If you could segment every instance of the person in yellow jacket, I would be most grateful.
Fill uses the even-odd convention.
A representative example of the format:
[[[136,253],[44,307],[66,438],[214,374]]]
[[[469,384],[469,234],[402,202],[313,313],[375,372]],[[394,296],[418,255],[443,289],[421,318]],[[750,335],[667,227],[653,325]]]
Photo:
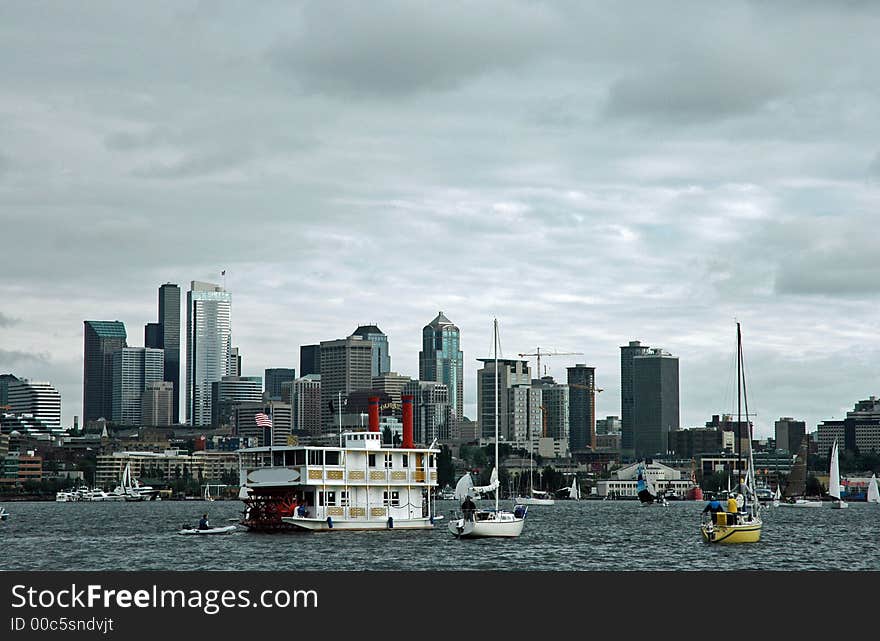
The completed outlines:
[[[738,505],[736,498],[734,496],[730,496],[727,501],[727,510],[728,515],[727,519],[729,524],[736,524],[737,521]]]

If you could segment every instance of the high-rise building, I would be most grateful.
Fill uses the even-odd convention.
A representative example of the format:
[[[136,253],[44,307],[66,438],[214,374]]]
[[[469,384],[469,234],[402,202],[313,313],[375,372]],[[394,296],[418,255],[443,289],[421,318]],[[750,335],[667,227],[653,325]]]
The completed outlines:
[[[295,368],[267,368],[264,372],[264,378],[265,392],[268,400],[273,400],[282,401],[282,384],[286,382],[293,382],[296,378]]]
[[[541,401],[546,423],[546,437],[559,441],[565,441],[570,450],[570,393],[567,385],[558,383],[550,376],[545,376],[532,382],[532,386],[541,389]]]
[[[228,426],[234,424],[234,413],[235,407],[243,403],[261,403],[263,399],[262,389],[263,382],[261,377],[246,377],[231,375],[222,377],[220,381],[212,382],[212,412],[211,425],[216,426]]]
[[[338,406],[340,392],[343,403],[347,400],[347,395],[354,390],[370,389],[372,379],[372,342],[357,336],[349,336],[349,338],[320,342],[321,371],[322,425],[327,428],[332,427],[339,409]]]
[[[775,422],[775,431],[776,449],[783,450],[793,453],[797,453],[806,431],[805,422],[796,420],[791,417],[783,417]]]
[[[446,385],[449,392],[449,404],[453,414],[453,420],[463,419],[463,406],[464,394],[463,353],[460,348],[460,330],[441,311],[430,323],[423,328],[422,337],[422,349],[419,354],[419,381],[436,381]]]
[[[151,426],[161,427],[173,425],[173,383],[165,381],[147,383],[142,396],[140,425]]]
[[[17,415],[28,414],[49,428],[61,428],[61,397],[57,390],[49,383],[16,378],[8,381],[8,398],[7,403],[11,408],[12,413]]]
[[[162,342],[161,323],[148,323],[145,325],[144,340],[144,346],[150,348],[162,349]]]
[[[321,376],[317,374],[310,374],[297,379],[291,383],[284,383],[285,390],[290,385],[291,392],[289,401],[283,398],[283,402],[288,402],[292,405],[293,417],[293,430],[315,436],[320,435],[322,430],[321,415],[322,411],[321,398]]]
[[[164,354],[162,349],[135,347],[125,347],[114,352],[112,356],[112,420],[119,425],[138,425],[142,416],[142,397],[147,385],[164,380]]]
[[[633,419],[634,406],[633,389],[633,358],[643,355],[649,351],[650,347],[641,345],[640,341],[630,341],[628,345],[620,347],[621,353],[621,452],[626,457],[634,456]]]
[[[230,349],[229,361],[227,369],[227,375],[232,376],[242,376],[242,360],[238,346]]]
[[[284,446],[288,445],[288,438],[291,434],[292,424],[292,409],[290,405],[276,401],[264,401],[266,402],[241,403],[236,405],[234,411],[234,435],[246,438],[256,438],[258,446]],[[258,413],[266,414],[270,419],[272,424],[271,428],[258,426],[255,418]]]
[[[392,404],[396,405],[398,409],[393,412],[395,416],[400,417],[401,396],[406,385],[413,380],[411,377],[398,374],[397,372],[386,372],[377,377],[375,375],[372,379],[372,390],[385,393],[389,395]]]
[[[619,416],[607,416],[606,418],[597,420],[596,425],[596,431],[597,435],[613,434],[621,432],[621,422]]]
[[[356,328],[352,335],[357,336],[370,341],[373,345],[371,368],[371,376],[376,377],[391,370],[391,361],[387,336],[375,325],[363,325]]]
[[[413,427],[415,443],[429,444],[435,439],[442,441],[448,441],[451,437],[449,420],[450,410],[448,400],[448,390],[445,384],[434,381],[411,381],[403,388],[403,394],[413,395]]]
[[[310,375],[321,375],[320,367],[321,363],[320,350],[320,345],[305,345],[300,347],[300,375],[304,377]]]
[[[589,367],[584,364],[577,364],[573,367],[567,368],[567,379],[569,390],[570,446],[571,451],[579,451],[593,446],[592,438],[595,427],[595,367]]]
[[[8,405],[8,385],[13,381],[18,381],[17,377],[11,374],[2,374],[0,377],[0,406],[4,406]]]
[[[511,397],[510,389],[516,386],[530,384],[531,374],[528,361],[498,358],[498,398],[499,438],[509,443],[516,440],[516,422],[510,410]],[[494,439],[495,431],[495,358],[476,359],[484,365],[477,373],[477,405],[478,421],[482,438]]]
[[[517,448],[525,448],[537,452],[539,440],[544,435],[544,414],[541,388],[527,384],[515,384],[510,388],[508,396],[508,413],[510,444]]]
[[[633,444],[636,458],[650,457],[658,454],[663,455],[668,452],[668,435],[670,431],[679,429],[679,359],[660,349],[650,349],[646,354],[633,357],[632,364],[633,396]]]
[[[112,417],[113,386],[112,379],[112,353],[127,346],[125,325],[119,321],[84,321],[84,366],[83,389],[83,425],[103,417],[109,421]]]
[[[164,360],[165,380],[173,384],[173,398],[172,423],[178,423],[180,419],[180,390],[181,386],[180,373],[181,317],[181,294],[180,287],[173,283],[166,283],[159,287],[158,300],[158,320],[160,327],[161,347],[164,351]]]
[[[231,360],[231,294],[219,285],[192,280],[191,289],[187,293],[187,355],[186,422],[194,426],[206,426],[211,424],[212,412],[212,384],[228,374]]]

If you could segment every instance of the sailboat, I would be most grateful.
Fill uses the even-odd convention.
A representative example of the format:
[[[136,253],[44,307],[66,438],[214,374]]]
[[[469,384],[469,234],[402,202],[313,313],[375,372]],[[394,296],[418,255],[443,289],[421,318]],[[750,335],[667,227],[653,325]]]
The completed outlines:
[[[518,507],[512,512],[500,509],[499,485],[497,468],[499,464],[499,398],[498,323],[496,318],[493,324],[494,334],[495,396],[495,467],[492,473],[489,486],[495,494],[495,502],[494,509],[480,509],[473,514],[472,519],[464,517],[450,520],[448,527],[449,531],[457,538],[498,537],[518,537],[522,531],[528,506]]]
[[[808,437],[805,436],[802,441],[794,464],[789,475],[788,482],[782,496],[783,500],[779,503],[779,507],[792,508],[818,508],[822,506],[822,502],[817,500],[809,500],[804,497],[806,485],[806,470],[808,451]]]
[[[648,475],[644,464],[640,463],[638,467],[637,486],[637,494],[641,507],[648,507],[656,505],[663,506],[668,506],[664,496],[659,496],[651,480]]]
[[[870,503],[880,504],[880,487],[878,487],[878,480],[873,473],[869,482],[867,492],[867,502]]]
[[[837,440],[833,444],[830,463],[829,480],[829,487],[828,494],[833,498],[832,508],[840,509],[849,507],[847,503],[841,499],[841,488],[839,468],[839,457]]]
[[[572,484],[569,489],[569,499],[576,500],[580,500],[580,491],[576,475],[575,475],[573,479]]]
[[[515,504],[520,505],[554,505],[555,501],[548,492],[533,489],[533,454],[531,446],[529,450],[530,458],[529,481],[529,495],[525,497],[519,496],[515,497]]]
[[[773,498],[773,499],[772,503],[773,507],[778,507],[780,504],[781,494],[778,484]]]
[[[740,323],[737,322],[737,433],[736,443],[737,457],[737,471],[739,476],[738,493],[736,500],[738,507],[735,513],[721,512],[715,513],[715,520],[704,520],[701,524],[701,536],[705,542],[730,544],[753,543],[760,541],[762,526],[760,512],[761,506],[755,490],[754,464],[751,444],[752,440],[751,426],[747,419],[749,415],[743,361],[741,330]],[[742,426],[742,411],[744,405],[749,446],[747,472],[744,480],[742,473],[741,439],[739,432]]]

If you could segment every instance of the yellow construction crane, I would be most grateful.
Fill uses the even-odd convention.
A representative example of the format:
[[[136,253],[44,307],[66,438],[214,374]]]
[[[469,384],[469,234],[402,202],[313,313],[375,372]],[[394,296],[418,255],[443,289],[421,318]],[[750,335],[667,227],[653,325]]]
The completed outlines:
[[[541,365],[541,357],[569,355],[584,355],[580,352],[542,352],[539,346],[534,353],[519,353],[520,358],[532,356],[537,356],[537,378],[542,378]]]
[[[568,387],[572,387],[586,390],[590,392],[591,408],[591,414],[590,439],[592,451],[596,452],[596,409],[595,394],[604,391],[603,388],[597,388],[595,385],[589,386],[572,383],[568,383]]]

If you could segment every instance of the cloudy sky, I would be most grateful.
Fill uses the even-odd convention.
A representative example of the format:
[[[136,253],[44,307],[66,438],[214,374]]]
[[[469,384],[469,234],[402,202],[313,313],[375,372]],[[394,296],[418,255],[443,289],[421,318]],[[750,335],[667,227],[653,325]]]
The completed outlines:
[[[505,356],[542,349],[585,353],[544,361],[558,378],[576,361],[597,366],[599,416],[619,413],[619,346],[634,338],[680,357],[681,424],[692,427],[733,406],[734,318],[742,321],[751,400],[761,437],[781,415],[803,418],[812,426],[880,390],[878,207],[880,200],[880,6],[872,2],[673,3],[501,2],[78,2],[3,2],[0,30],[0,371],[52,382],[61,390],[65,420],[81,413],[83,319],[122,319],[132,345],[143,345],[143,324],[155,320],[157,288],[162,282],[219,281],[222,268],[233,297],[233,337],[243,354],[244,374],[260,375],[266,366],[298,366],[298,345],[345,336],[361,323],[376,322],[389,336],[393,370],[417,376],[421,328],[441,309],[461,328],[466,361],[466,414],[475,415],[475,358],[490,354],[492,317],[499,317]]]

